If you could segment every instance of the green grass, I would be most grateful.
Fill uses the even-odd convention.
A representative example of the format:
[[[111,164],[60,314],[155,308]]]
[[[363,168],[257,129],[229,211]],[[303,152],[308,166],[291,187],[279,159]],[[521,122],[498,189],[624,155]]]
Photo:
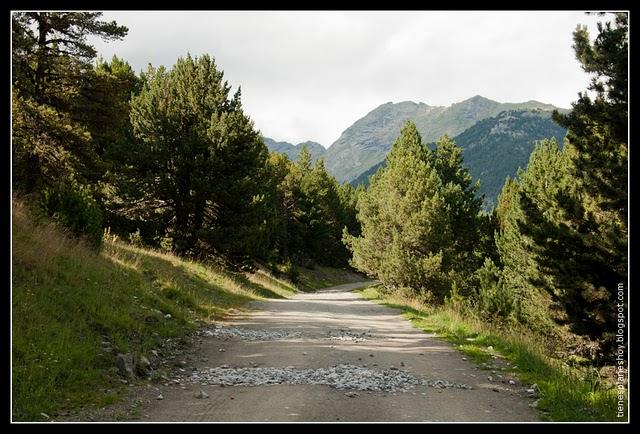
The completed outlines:
[[[123,388],[114,369],[117,353],[131,352],[146,356],[168,338],[179,340],[199,325],[215,322],[252,300],[266,298],[285,298],[302,289],[309,289],[272,276],[264,270],[248,273],[231,272],[216,266],[183,259],[170,254],[137,247],[113,240],[106,242],[101,251],[96,252],[65,236],[59,228],[50,223],[35,223],[22,203],[13,201],[12,276],[12,420],[46,420],[41,413],[51,416],[65,410],[72,410],[87,404],[102,406],[115,402],[123,395]],[[319,268],[329,277],[322,279],[311,273],[302,273],[306,285],[317,286],[329,281],[333,284],[351,281],[351,273]],[[102,341],[108,341],[113,349],[112,354],[102,350]]]
[[[561,421],[627,421],[616,417],[617,405],[617,394],[612,385],[606,385],[595,375],[588,371],[571,368],[546,355],[544,340],[521,327],[501,328],[486,323],[469,314],[449,306],[435,307],[426,306],[417,301],[396,295],[383,293],[380,286],[372,286],[358,291],[366,298],[382,304],[402,310],[405,317],[413,322],[414,326],[427,332],[434,333],[440,338],[453,343],[455,347],[483,367],[489,367],[493,356],[508,360],[511,365],[508,370],[512,372],[523,382],[538,385],[541,397],[538,404],[542,420]]]

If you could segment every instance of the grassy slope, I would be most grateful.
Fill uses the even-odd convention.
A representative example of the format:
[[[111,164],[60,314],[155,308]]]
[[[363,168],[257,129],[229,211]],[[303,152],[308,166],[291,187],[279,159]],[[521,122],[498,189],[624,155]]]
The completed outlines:
[[[492,355],[505,358],[511,362],[513,368],[509,368],[523,382],[538,385],[541,397],[538,407],[546,419],[556,421],[623,421],[616,417],[617,396],[615,390],[604,386],[593,375],[564,367],[545,356],[544,342],[522,329],[498,329],[449,307],[431,308],[413,300],[381,293],[378,287],[374,286],[358,291],[366,298],[382,304],[401,309],[405,317],[417,327],[428,332],[435,332],[440,337],[453,343],[455,347],[479,363],[481,367],[488,367]],[[493,352],[487,347],[493,347]]]
[[[117,352],[148,355],[150,350],[170,338],[179,338],[203,323],[213,322],[253,299],[287,297],[299,290],[316,289],[323,286],[352,281],[354,274],[320,267],[313,271],[301,269],[301,285],[297,286],[262,271],[253,274],[232,272],[212,266],[182,259],[170,254],[139,248],[120,242],[106,242],[101,252],[96,252],[68,238],[53,224],[35,224],[21,203],[13,202],[12,314],[13,420],[44,420],[43,412],[50,415],[85,404],[105,405],[115,401],[123,389],[113,369]],[[103,351],[102,346],[107,340],[114,349],[111,353]]]

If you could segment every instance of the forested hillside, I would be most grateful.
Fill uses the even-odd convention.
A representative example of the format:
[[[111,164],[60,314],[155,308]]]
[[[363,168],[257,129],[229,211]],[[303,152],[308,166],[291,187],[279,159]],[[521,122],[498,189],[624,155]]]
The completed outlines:
[[[554,136],[557,142],[562,145],[566,130],[551,119],[551,113],[539,110],[532,111],[505,111],[496,116],[482,120],[453,138],[456,143],[463,151],[463,165],[468,168],[473,180],[480,180],[480,187],[476,193],[478,197],[484,197],[483,208],[489,211],[495,206],[498,196],[507,177],[514,178],[519,168],[524,168],[537,141]],[[368,185],[370,176],[386,164],[384,160],[368,170],[350,183],[354,186]],[[435,144],[428,144],[432,149]]]
[[[302,152],[295,164],[279,154],[270,155],[261,135],[243,109],[239,88],[234,92],[211,56],[178,58],[172,68],[150,66],[138,76],[123,58],[94,61],[96,50],[85,42],[88,34],[110,39],[124,38],[127,28],[99,20],[100,14],[15,13],[13,19],[13,133],[14,193],[31,197],[44,213],[66,224],[75,234],[88,237],[98,248],[104,227],[124,238],[135,232],[145,244],[153,247],[168,246],[179,254],[203,258],[220,256],[236,262],[252,258],[267,261],[305,263],[312,261],[346,265],[346,251],[339,240],[344,226],[356,230],[353,189],[340,186],[328,175],[321,160],[312,165],[312,155]]]
[[[435,106],[407,101],[395,104],[390,102],[377,107],[344,131],[340,137],[327,149],[325,159],[328,170],[341,182],[351,182],[373,166],[383,161],[406,119],[412,120],[425,141],[433,142],[444,134],[454,137],[480,121],[495,116],[504,111],[511,110],[537,110],[550,112],[557,107],[535,101],[520,103],[499,103],[478,95],[461,102],[453,104],[449,107]]]

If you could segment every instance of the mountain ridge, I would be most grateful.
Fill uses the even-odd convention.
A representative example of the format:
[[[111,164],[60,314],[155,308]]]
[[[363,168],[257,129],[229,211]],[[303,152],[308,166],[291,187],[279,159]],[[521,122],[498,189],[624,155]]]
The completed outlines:
[[[547,111],[525,110],[506,110],[491,118],[483,119],[453,138],[457,145],[463,149],[463,165],[469,169],[474,182],[479,179],[481,183],[477,196],[485,195],[483,207],[486,211],[490,210],[495,204],[507,176],[514,177],[520,167],[524,168],[537,141],[547,138],[555,137],[561,147],[566,130],[551,119],[551,114]],[[368,185],[369,179],[379,168],[385,165],[386,160],[382,160],[350,182],[355,186],[361,184]],[[432,142],[428,144],[433,150],[436,143]]]
[[[463,101],[446,106],[431,106],[423,102],[403,101],[397,103],[389,102],[383,103],[352,124],[341,135],[326,151],[324,155],[326,168],[340,182],[350,182],[369,169],[383,160],[400,132],[401,127],[408,118],[414,121],[425,141],[432,142],[445,133],[453,137],[459,134],[479,121],[496,115],[505,110],[531,110],[536,109],[550,112],[555,109],[564,112],[568,110],[534,100],[518,103],[500,103],[479,95],[476,95]]]
[[[326,150],[320,143],[309,141],[299,143],[295,145],[285,141],[277,141],[263,135],[263,140],[270,152],[277,152],[285,154],[293,161],[297,161],[298,158],[304,146],[306,145],[313,162],[325,154]]]

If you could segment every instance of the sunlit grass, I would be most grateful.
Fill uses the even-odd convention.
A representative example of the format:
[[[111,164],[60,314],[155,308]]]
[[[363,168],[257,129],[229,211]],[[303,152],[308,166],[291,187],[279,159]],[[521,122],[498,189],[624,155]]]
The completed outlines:
[[[146,355],[168,338],[180,338],[200,325],[212,323],[245,306],[248,301],[266,298],[286,298],[303,287],[271,275],[265,270],[248,273],[231,272],[218,266],[185,259],[166,252],[138,247],[123,242],[107,241],[99,253],[64,235],[60,228],[50,223],[34,221],[21,203],[16,200],[13,204],[12,271],[12,414],[14,420],[47,420],[41,413],[54,416],[57,412],[87,404],[106,405],[118,399],[122,387],[113,371],[117,354],[130,352]],[[319,285],[349,282],[353,273],[320,268],[334,279],[318,279],[301,269],[302,278]],[[102,351],[102,342],[109,342],[113,353]]]
[[[493,354],[510,361],[511,369],[523,383],[537,384],[541,393],[538,405],[543,420],[564,421],[627,421],[617,417],[617,394],[615,389],[600,382],[591,372],[571,368],[548,356],[544,339],[521,327],[502,328],[486,323],[474,316],[450,306],[426,306],[417,300],[394,294],[386,294],[380,291],[381,286],[372,286],[359,291],[366,298],[382,304],[402,310],[405,317],[413,322],[414,326],[450,342],[459,350],[479,364],[490,362]]]

